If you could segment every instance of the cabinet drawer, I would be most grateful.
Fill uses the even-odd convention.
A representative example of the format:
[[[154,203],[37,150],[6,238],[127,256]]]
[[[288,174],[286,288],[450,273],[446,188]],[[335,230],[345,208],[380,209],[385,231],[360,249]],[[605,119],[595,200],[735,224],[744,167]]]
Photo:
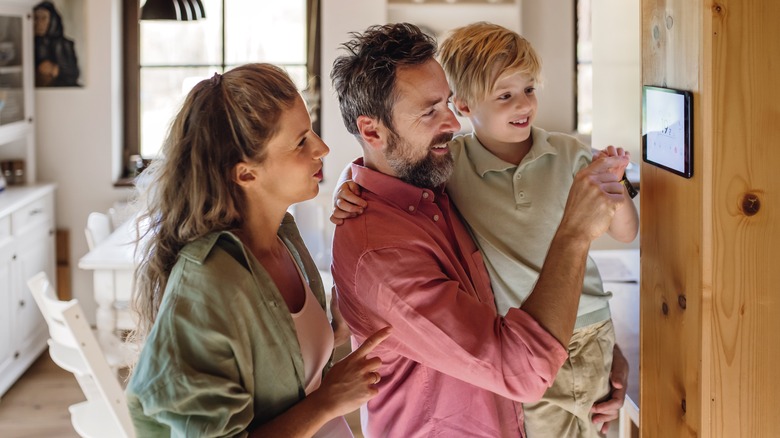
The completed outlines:
[[[52,218],[52,207],[49,201],[50,197],[46,196],[28,204],[11,214],[11,229],[14,235],[18,235],[23,230],[39,224],[50,222]]]
[[[0,217],[0,242],[7,238],[11,237],[11,219],[9,215],[5,215],[7,216]]]

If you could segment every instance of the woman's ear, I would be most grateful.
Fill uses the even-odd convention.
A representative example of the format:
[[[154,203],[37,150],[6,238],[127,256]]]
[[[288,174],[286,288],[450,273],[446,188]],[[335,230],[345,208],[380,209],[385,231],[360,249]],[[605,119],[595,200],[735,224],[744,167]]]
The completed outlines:
[[[256,179],[255,172],[254,168],[245,162],[240,162],[234,166],[233,171],[233,180],[240,186],[244,187]]]
[[[380,149],[384,146],[386,141],[383,126],[376,119],[363,115],[358,117],[356,122],[359,134],[363,141],[363,143],[375,149]]]
[[[452,101],[452,105],[454,108],[457,115],[467,117],[470,115],[470,109],[468,105],[465,101],[461,99],[456,96],[453,96]]]

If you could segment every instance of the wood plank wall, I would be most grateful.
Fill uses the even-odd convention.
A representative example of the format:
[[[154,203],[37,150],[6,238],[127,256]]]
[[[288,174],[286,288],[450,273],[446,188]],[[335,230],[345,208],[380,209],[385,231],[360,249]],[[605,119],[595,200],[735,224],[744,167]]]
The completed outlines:
[[[642,162],[641,171],[641,398],[640,403],[641,437],[780,437],[777,407],[780,403],[780,255],[780,57],[780,3],[776,0],[642,0],[642,83],[684,89],[694,92],[694,176],[690,181]]]

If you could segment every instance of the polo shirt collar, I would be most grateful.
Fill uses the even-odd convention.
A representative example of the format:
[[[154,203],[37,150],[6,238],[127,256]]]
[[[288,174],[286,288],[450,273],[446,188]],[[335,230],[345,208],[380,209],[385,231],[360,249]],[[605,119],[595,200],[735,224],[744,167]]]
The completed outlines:
[[[441,196],[444,192],[444,185],[433,190],[420,188],[405,182],[393,176],[387,175],[369,168],[363,166],[363,160],[360,158],[351,164],[352,175],[352,179],[363,188],[385,199],[390,203],[401,209],[410,213],[413,213],[419,210],[419,205],[427,196],[427,200],[433,202],[436,196]],[[423,194],[428,192],[428,196]]]
[[[505,161],[495,156],[482,145],[477,138],[475,132],[471,135],[466,137],[465,146],[470,160],[481,177],[484,177],[487,172],[500,172],[518,167],[517,165]],[[549,135],[545,130],[532,126],[532,131],[533,144],[528,154],[523,160],[523,166],[547,154],[557,155],[557,151],[548,141]]]

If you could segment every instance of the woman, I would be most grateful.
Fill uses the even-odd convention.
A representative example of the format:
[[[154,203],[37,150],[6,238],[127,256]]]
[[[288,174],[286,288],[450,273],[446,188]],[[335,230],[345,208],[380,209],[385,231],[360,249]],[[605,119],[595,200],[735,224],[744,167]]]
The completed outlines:
[[[302,241],[288,207],[316,196],[322,175],[322,158],[329,150],[314,132],[304,102],[286,73],[271,64],[249,64],[198,83],[188,95],[171,128],[163,150],[164,157],[147,170],[151,184],[144,218],[150,224],[143,260],[136,273],[137,291],[136,306],[140,314],[138,337],[145,342],[127,389],[128,401],[138,436],[352,436],[343,417],[377,394],[379,359],[365,356],[390,333],[385,327],[346,358],[328,370],[333,348],[333,334],[325,312],[325,299],[318,271]]]

